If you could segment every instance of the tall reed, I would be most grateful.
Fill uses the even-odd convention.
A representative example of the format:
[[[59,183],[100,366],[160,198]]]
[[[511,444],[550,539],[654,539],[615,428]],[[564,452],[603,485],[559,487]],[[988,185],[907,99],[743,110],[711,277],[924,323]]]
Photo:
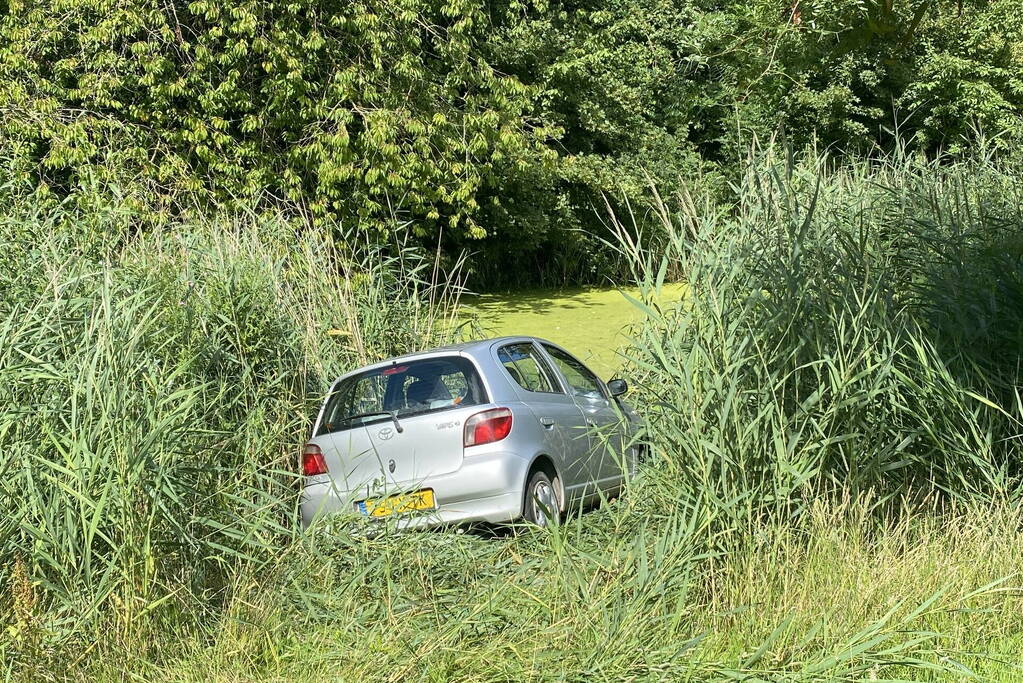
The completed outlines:
[[[32,641],[54,647],[85,634],[105,632],[126,639],[157,623],[199,621],[219,609],[240,569],[270,562],[296,537],[296,454],[312,413],[328,382],[343,370],[390,354],[432,345],[450,332],[438,302],[453,295],[429,259],[407,248],[340,248],[334,240],[294,229],[282,221],[245,216],[233,221],[177,225],[165,234],[125,235],[117,222],[94,214],[91,224],[75,224],[73,212],[35,216],[11,211],[0,227],[12,267],[4,271],[0,315],[0,533],[0,586],[15,585],[25,577],[37,609]],[[0,613],[13,614],[14,603],[0,597]],[[32,659],[31,650],[19,648],[17,656]]]
[[[983,159],[951,164],[905,156],[836,164],[825,156],[797,159],[768,149],[752,164],[733,188],[735,203],[724,206],[701,202],[699,188],[682,188],[676,197],[656,201],[654,209],[660,220],[659,253],[647,249],[616,219],[617,249],[628,255],[643,295],[635,303],[645,313],[628,356],[638,383],[667,497],[679,496],[678,488],[709,498],[737,520],[765,512],[796,514],[809,499],[825,491],[872,492],[881,501],[915,492],[926,495],[936,490],[951,498],[999,499],[1018,495],[1023,339],[1023,202],[1019,167]],[[677,271],[689,287],[682,305],[661,308],[657,294],[669,269]]]

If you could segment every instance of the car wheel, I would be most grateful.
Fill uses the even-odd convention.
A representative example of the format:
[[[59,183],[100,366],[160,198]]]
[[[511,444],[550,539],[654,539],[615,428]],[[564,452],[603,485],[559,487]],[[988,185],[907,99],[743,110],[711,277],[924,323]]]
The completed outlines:
[[[546,472],[539,470],[532,474],[527,483],[524,505],[523,516],[527,521],[538,526],[545,527],[560,521],[560,503],[556,486]]]

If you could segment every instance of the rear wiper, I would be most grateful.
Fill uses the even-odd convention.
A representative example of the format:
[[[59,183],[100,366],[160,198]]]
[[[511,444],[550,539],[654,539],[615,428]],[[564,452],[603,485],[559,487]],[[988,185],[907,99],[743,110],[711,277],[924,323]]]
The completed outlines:
[[[356,420],[355,419],[371,417],[386,415],[390,417],[393,422],[398,433],[402,433],[403,429],[399,422],[395,411],[381,410],[383,411],[373,411],[354,415],[346,417],[346,421]]]

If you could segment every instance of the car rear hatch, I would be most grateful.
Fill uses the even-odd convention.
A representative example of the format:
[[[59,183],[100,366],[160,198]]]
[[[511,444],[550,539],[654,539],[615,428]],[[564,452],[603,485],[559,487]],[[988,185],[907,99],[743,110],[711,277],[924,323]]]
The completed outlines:
[[[339,381],[327,400],[312,442],[322,450],[329,477],[339,491],[352,493],[354,498],[378,495],[383,492],[414,489],[427,478],[452,472],[461,467],[463,451],[463,427],[466,419],[477,411],[488,400],[474,365],[462,356],[441,356],[413,360],[359,373]]]

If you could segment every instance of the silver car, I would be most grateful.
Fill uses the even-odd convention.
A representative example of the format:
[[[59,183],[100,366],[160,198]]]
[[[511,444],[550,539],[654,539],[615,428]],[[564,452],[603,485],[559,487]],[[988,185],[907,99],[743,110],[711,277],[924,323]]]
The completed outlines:
[[[386,360],[341,376],[332,386],[316,420],[312,437],[301,452],[304,481],[301,508],[304,525],[326,512],[349,511],[375,517],[398,516],[400,526],[422,526],[480,521],[503,522],[522,519],[545,526],[566,510],[618,492],[635,467],[641,447],[633,443],[638,419],[620,398],[628,389],[623,379],[605,383],[566,350],[541,338],[506,337],[455,345]]]

